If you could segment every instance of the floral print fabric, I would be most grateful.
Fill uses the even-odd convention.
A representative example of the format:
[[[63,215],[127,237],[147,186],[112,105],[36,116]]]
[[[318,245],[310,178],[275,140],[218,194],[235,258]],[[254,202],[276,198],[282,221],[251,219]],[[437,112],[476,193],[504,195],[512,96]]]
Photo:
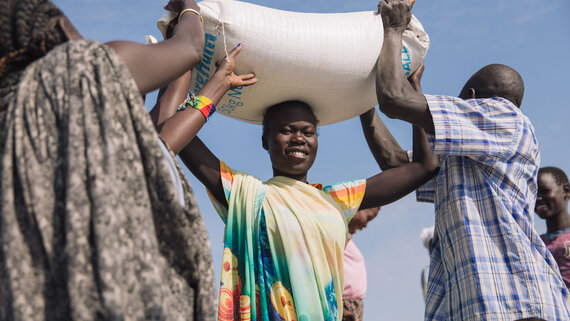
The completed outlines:
[[[186,180],[182,179],[185,207],[181,206],[168,172],[168,168],[158,143],[158,136],[148,116],[139,92],[127,68],[112,49],[100,43],[86,40],[61,44],[43,58],[33,63],[21,74],[18,87],[11,91],[10,100],[0,111],[2,126],[0,137],[1,210],[0,217],[0,320],[213,320],[215,316],[215,297],[210,243],[196,201]],[[178,175],[184,175],[178,166]]]

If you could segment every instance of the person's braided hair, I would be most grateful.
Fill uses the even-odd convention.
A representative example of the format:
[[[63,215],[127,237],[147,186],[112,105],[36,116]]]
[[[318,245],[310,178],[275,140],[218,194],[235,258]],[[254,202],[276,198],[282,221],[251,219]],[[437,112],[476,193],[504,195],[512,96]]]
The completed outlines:
[[[42,57],[53,48],[67,40],[66,36],[59,29],[50,24],[51,19],[62,14],[61,10],[56,7],[52,2],[45,0],[0,0],[0,41],[1,45],[0,50],[0,90],[4,91],[17,83],[21,71],[32,62]]]

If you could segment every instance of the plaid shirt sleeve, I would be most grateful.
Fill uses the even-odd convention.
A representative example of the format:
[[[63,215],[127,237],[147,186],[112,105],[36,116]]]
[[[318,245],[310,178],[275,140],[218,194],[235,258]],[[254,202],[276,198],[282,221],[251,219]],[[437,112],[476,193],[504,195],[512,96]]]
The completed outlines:
[[[466,100],[455,97],[426,95],[427,102],[433,119],[435,132],[426,132],[434,154],[446,156],[462,156],[469,157],[477,161],[490,164],[494,162],[496,157],[503,156],[514,146],[515,135],[520,125],[520,118],[516,115],[521,112],[510,102],[502,98],[472,99]]]
[[[416,201],[421,202],[434,203],[435,197],[436,185],[436,181],[435,183],[436,178],[434,177],[416,190]]]

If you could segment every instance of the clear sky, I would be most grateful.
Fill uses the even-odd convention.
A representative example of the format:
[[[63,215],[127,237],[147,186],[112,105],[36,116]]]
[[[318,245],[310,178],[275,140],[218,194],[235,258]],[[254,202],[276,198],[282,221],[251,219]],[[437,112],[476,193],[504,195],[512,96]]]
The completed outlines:
[[[425,61],[426,68],[422,83],[424,93],[434,94],[457,95],[469,76],[483,66],[490,63],[500,63],[512,66],[519,71],[525,81],[526,90],[521,109],[534,123],[542,154],[541,166],[558,166],[570,175],[570,137],[568,126],[570,119],[567,77],[570,72],[570,18],[570,2],[565,0],[542,1],[530,0],[484,0],[474,1],[440,0],[434,1],[418,0],[413,11],[423,24],[431,39],[431,47]],[[417,204],[412,194],[396,203],[383,207],[378,217],[363,231],[353,237],[366,258],[368,273],[368,293],[364,304],[365,320],[421,320],[423,316],[423,301],[420,290],[420,271],[429,261],[428,253],[423,247],[419,235],[422,228],[434,223],[434,212],[432,204]],[[151,34],[160,39],[155,21],[163,12],[162,7],[166,1],[136,0],[55,0],[85,37],[101,41],[120,40],[144,41],[144,35]],[[357,118],[319,128],[319,156],[308,176],[311,182],[332,183],[349,179],[368,177],[378,172],[379,168],[369,152]],[[234,168],[248,172],[262,179],[271,178],[271,168],[268,156],[261,146],[261,127],[236,121],[216,114],[206,125],[199,135],[217,156]],[[376,10],[377,2],[360,0],[345,1],[334,0],[251,0],[255,4],[291,11],[327,13]],[[224,226],[211,205],[201,184],[187,171],[188,178],[194,189],[211,238],[216,274],[219,278]],[[383,118],[403,148],[411,148],[411,127],[404,122]],[[541,233],[545,232],[545,223],[535,215],[535,227]],[[150,95],[147,100],[147,107],[153,106],[154,96]]]

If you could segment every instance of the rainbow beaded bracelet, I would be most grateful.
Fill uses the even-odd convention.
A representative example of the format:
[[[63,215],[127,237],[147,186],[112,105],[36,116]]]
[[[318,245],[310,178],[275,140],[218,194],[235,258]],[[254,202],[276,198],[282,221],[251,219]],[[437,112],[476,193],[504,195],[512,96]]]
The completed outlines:
[[[190,95],[180,107],[178,107],[177,111],[185,110],[188,106],[198,110],[203,114],[206,119],[206,123],[213,114],[214,114],[216,109],[214,103],[208,98],[204,96],[196,96],[191,92]]]

